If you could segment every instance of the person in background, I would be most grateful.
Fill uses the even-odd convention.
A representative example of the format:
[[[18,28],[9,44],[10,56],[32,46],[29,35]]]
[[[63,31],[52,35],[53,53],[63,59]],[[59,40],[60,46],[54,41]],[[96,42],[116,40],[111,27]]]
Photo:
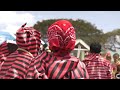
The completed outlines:
[[[89,53],[89,51],[85,51],[85,56],[83,57],[87,57]]]
[[[112,59],[111,53],[110,52],[102,51],[104,52],[100,52],[100,54],[102,57],[102,59],[103,57],[105,61],[109,63],[111,63]]]
[[[113,69],[113,73],[115,79],[116,77],[116,75],[115,75],[117,72],[117,65],[119,65],[120,61],[119,55],[120,54],[116,53],[114,55],[113,53],[113,58],[114,62],[112,63]]]
[[[112,57],[110,52],[107,52],[105,56],[106,59],[110,61],[111,64],[112,62]]]
[[[28,71],[29,65],[33,62],[33,58],[37,56],[38,54],[38,52],[40,48],[39,48],[41,43],[40,38],[41,40],[41,36],[40,32],[31,27],[25,27],[26,24],[24,24],[18,31],[17,29],[16,36],[16,42],[18,46],[18,49],[14,52],[8,56],[7,57],[4,62],[1,68],[0,73],[0,79],[24,79],[26,75],[27,69]]]
[[[117,70],[115,74],[115,79],[120,79],[120,64],[118,65],[117,66]]]
[[[89,79],[89,75],[88,74],[84,63],[79,60],[79,59],[75,57],[70,55],[70,52],[74,49],[75,45],[76,38],[75,33],[74,27],[72,25],[69,21],[65,20],[58,20],[49,27],[47,32],[49,45],[49,50],[50,48],[51,52],[44,52],[40,55],[34,60],[34,63],[32,63],[28,71],[27,76],[26,78],[29,79],[62,79]]]
[[[115,76],[114,67],[112,63],[112,56],[110,52],[109,51],[107,52],[101,52],[101,56],[103,57],[105,61],[111,64],[112,70],[112,79],[115,79]]]
[[[109,64],[107,60],[106,62],[106,59],[102,57],[100,53],[101,51],[101,45],[98,43],[91,43],[90,47],[90,51],[89,55],[82,61],[85,63],[89,76],[90,79],[112,79],[112,67],[110,63]]]
[[[113,54],[114,63],[117,63],[120,59],[119,60],[119,55],[120,54],[117,53]]]
[[[106,59],[109,63],[110,61],[110,63],[112,67],[112,76],[113,78],[111,79],[115,79],[116,68],[117,70],[116,66],[113,65],[112,60],[112,56],[110,52],[107,52],[105,56]]]

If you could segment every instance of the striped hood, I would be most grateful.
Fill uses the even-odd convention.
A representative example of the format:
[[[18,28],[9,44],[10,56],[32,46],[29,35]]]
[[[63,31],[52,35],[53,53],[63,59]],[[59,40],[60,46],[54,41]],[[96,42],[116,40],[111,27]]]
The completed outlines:
[[[40,32],[36,30],[32,27],[23,27],[26,25],[23,25],[16,33],[16,42],[18,46],[18,48],[22,48],[22,49],[26,50],[31,53],[34,57],[38,55],[38,52],[40,48],[41,40],[40,42],[41,36]]]

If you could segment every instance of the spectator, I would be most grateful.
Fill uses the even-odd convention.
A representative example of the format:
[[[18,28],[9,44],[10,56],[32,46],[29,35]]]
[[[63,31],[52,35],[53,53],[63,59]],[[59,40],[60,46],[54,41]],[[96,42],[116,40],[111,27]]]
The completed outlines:
[[[116,79],[120,79],[120,65],[117,65],[117,71],[115,75],[116,77]]]
[[[87,69],[90,79],[112,79],[112,69],[111,64],[107,61],[105,61],[107,60],[100,55],[101,49],[101,45],[98,43],[92,43],[90,46],[90,52],[88,56],[87,56],[83,62],[85,63]]]
[[[111,63],[112,59],[111,54],[110,52],[107,52],[103,51],[105,52],[100,52],[100,55],[103,59],[104,58],[105,61],[109,63]]]
[[[119,61],[119,55],[120,54],[117,53],[113,54],[114,63],[118,63],[116,62]]]
[[[70,55],[70,52],[74,49],[75,45],[76,38],[75,33],[74,27],[72,25],[69,21],[65,20],[59,20],[54,23],[49,27],[47,32],[49,45],[49,50],[50,48],[51,52],[44,52],[36,58],[34,63],[33,63],[29,69],[27,76],[27,78],[42,79],[88,79],[89,77],[85,66],[83,62],[82,62],[77,58],[73,56]]]
[[[112,61],[112,57],[110,52],[107,52],[105,57],[108,61],[109,59],[110,64]]]
[[[38,54],[39,49],[41,41],[40,43],[40,41],[41,37],[40,32],[39,32],[33,28],[31,27],[23,27],[26,25],[23,25],[16,33],[16,42],[18,46],[18,49],[7,57],[1,68],[0,74],[0,78],[3,79],[24,79],[26,75],[26,73],[28,69],[30,64],[33,60],[33,58],[37,56]]]
[[[119,57],[119,55],[120,54],[116,53],[114,54],[113,55],[113,61],[112,65],[113,69],[113,75],[115,80],[116,76],[115,74],[117,73],[117,63],[119,60],[118,61]]]

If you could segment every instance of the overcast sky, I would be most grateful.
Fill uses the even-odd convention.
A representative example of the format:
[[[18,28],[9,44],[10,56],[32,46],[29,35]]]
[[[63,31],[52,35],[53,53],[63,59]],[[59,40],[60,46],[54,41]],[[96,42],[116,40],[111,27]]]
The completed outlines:
[[[32,26],[38,21],[40,21],[44,19],[56,19],[60,18],[77,19],[82,19],[92,23],[92,24],[96,24],[94,25],[99,29],[104,31],[102,32],[106,32],[111,31],[115,29],[119,29],[120,27],[120,11],[0,11],[0,31],[2,30],[10,32],[15,33],[17,29],[19,29],[23,23],[27,22],[27,26]]]

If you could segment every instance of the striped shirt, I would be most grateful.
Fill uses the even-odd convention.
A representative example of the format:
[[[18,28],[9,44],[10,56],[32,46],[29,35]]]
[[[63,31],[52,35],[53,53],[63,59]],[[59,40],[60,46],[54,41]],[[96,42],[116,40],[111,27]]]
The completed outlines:
[[[91,54],[87,56],[83,62],[85,63],[87,69],[90,79],[112,79],[112,67],[110,63],[105,59],[103,58],[98,54]]]
[[[69,56],[69,55],[62,57],[58,57],[53,55],[53,54],[46,52],[44,52],[38,56],[34,61],[35,62],[31,64],[27,74],[27,77],[25,78],[29,79],[33,79],[31,78],[36,79],[88,79],[89,77],[85,66],[83,62],[82,62],[78,59],[75,57]]]
[[[31,55],[28,54],[28,53],[21,51],[17,51],[19,50],[16,51],[8,56],[4,62],[1,68],[0,73],[0,79],[24,79],[27,71],[31,62],[32,62],[32,58]]]

